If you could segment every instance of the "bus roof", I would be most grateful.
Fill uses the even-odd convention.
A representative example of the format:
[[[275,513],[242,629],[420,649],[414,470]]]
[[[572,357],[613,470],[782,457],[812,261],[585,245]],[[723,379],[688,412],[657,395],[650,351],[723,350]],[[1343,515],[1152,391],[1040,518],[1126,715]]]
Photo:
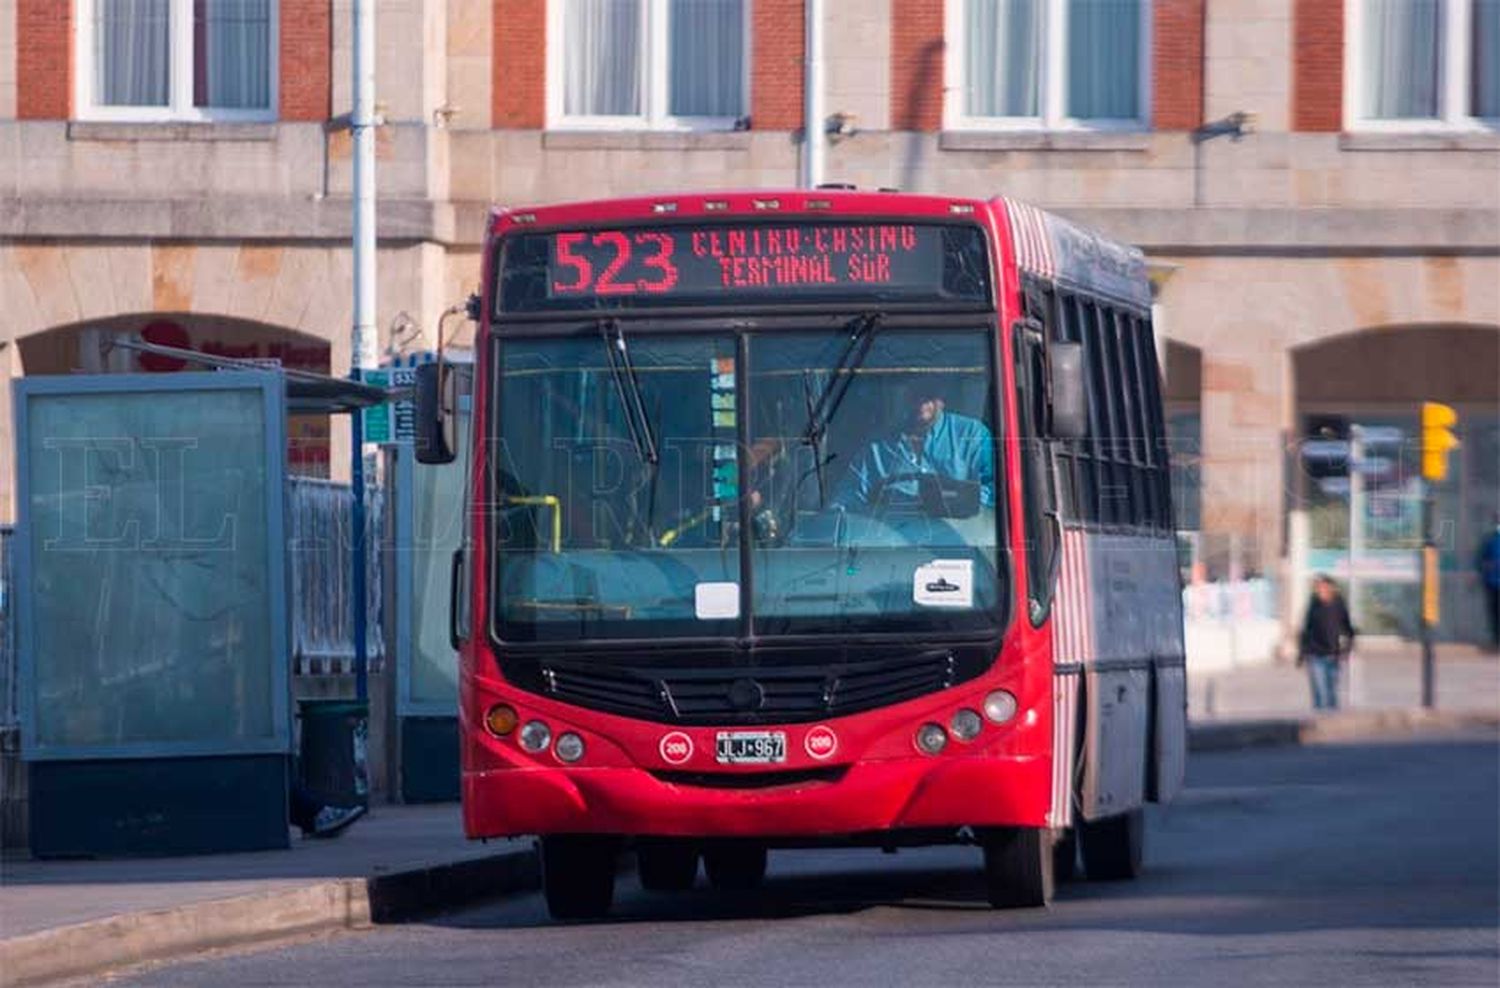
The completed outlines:
[[[903,216],[941,218],[979,215],[986,207],[984,200],[888,192],[838,189],[763,189],[698,192],[582,201],[536,207],[496,208],[492,213],[492,231],[498,235],[514,225],[550,228],[589,225],[628,220],[657,220],[676,217],[707,217],[718,219],[752,216],[763,219],[782,213],[795,215],[824,214],[835,216]]]
[[[1149,308],[1151,303],[1150,289],[1143,252],[1138,248],[1111,240],[1094,231],[1025,203],[998,197],[994,203],[1003,213],[1011,228],[1017,266],[1023,271],[1045,281],[1091,294],[1109,297],[1143,308]]]
[[[515,228],[550,229],[693,217],[723,220],[753,216],[763,220],[782,213],[790,216],[901,217],[938,219],[971,218],[982,223],[990,215],[1010,228],[1016,266],[1034,277],[1085,293],[1105,296],[1145,308],[1151,304],[1143,252],[1025,203],[1000,196],[989,200],[881,191],[839,189],[761,189],[697,192],[571,202],[538,207],[496,208],[491,212],[490,234],[497,237]]]

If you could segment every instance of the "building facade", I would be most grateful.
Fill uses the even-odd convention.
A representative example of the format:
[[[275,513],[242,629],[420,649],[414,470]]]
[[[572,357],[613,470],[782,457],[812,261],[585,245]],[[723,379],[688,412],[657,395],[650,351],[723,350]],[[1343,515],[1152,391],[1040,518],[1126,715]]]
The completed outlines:
[[[1458,408],[1465,443],[1444,493],[1446,634],[1476,638],[1482,623],[1471,553],[1492,525],[1500,476],[1500,2],[1472,0],[824,0],[827,181],[958,195],[1004,194],[1032,201],[1144,247],[1153,261],[1179,465],[1178,510],[1200,573],[1212,579],[1259,573],[1279,578],[1287,614],[1316,567],[1355,576],[1367,627],[1409,631],[1412,437],[1419,401],[1442,400]],[[350,0],[0,0],[0,375],[173,368],[109,345],[120,334],[343,373],[348,367],[351,305],[349,83]],[[440,312],[478,286],[480,240],[488,206],[706,188],[793,186],[803,151],[804,0],[378,0],[379,323],[385,352],[430,348]],[[291,456],[300,470],[338,474],[348,452],[340,428],[304,421]],[[1352,428],[1374,448],[1356,481],[1304,455],[1302,438],[1345,440]],[[10,409],[0,404],[0,523],[14,516]],[[1362,533],[1367,554],[1350,566],[1349,530]]]

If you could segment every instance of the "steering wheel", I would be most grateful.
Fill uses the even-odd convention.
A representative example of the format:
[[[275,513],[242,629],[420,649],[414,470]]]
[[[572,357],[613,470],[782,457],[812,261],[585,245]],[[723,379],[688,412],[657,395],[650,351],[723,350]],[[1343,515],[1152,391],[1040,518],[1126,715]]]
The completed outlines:
[[[890,498],[891,488],[898,484],[913,482],[917,483],[917,494],[913,502],[921,504],[923,478],[933,475],[909,471],[881,477],[873,482],[866,499],[870,514],[877,516],[882,515],[887,507],[892,503]],[[902,498],[909,497],[901,492],[895,492]]]
[[[970,517],[978,513],[981,503],[979,482],[960,479],[937,473],[921,472],[902,472],[876,480],[867,499],[875,515],[882,514],[888,504],[887,489],[898,483],[913,482],[917,484],[916,501],[928,516],[941,518]]]

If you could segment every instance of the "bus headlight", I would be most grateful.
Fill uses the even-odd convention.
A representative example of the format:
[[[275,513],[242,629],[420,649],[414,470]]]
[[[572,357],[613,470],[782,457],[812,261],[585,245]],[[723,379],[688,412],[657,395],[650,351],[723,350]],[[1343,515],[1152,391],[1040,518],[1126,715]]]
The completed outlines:
[[[928,723],[921,726],[916,733],[915,742],[918,749],[927,755],[936,755],[943,750],[947,742],[947,733],[940,725],[933,723]]]
[[[982,729],[982,721],[980,715],[972,709],[964,708],[955,713],[950,722],[950,731],[955,739],[962,742],[969,742],[975,739],[980,733]]]
[[[1015,715],[1017,708],[1017,701],[1013,694],[1004,690],[997,690],[987,695],[983,705],[985,717],[994,723],[999,724],[1005,723]]]
[[[560,760],[566,763],[573,763],[579,761],[583,756],[586,747],[581,737],[575,733],[567,732],[558,736],[554,749],[555,753]]]
[[[534,720],[527,723],[522,727],[519,736],[520,746],[525,750],[532,753],[539,753],[545,751],[551,743],[551,735],[550,728],[543,722]]]

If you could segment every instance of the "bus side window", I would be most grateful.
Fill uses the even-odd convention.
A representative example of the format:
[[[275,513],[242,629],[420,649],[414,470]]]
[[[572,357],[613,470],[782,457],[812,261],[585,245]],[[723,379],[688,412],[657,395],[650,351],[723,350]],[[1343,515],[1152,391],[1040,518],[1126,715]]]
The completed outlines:
[[[1145,398],[1150,418],[1150,435],[1156,492],[1156,525],[1161,531],[1170,532],[1175,529],[1171,500],[1170,452],[1166,436],[1160,372],[1156,352],[1152,325],[1149,319],[1139,321],[1138,344],[1140,348],[1141,362]]]
[[[1131,500],[1127,522],[1139,528],[1150,528],[1154,514],[1151,506],[1154,499],[1146,449],[1148,430],[1146,423],[1144,392],[1139,374],[1134,317],[1122,310],[1113,310],[1114,339],[1119,357],[1117,379],[1124,406],[1126,435],[1122,437],[1124,452],[1130,464]]]
[[[1103,520],[1101,508],[1102,489],[1107,482],[1101,457],[1103,428],[1103,404],[1096,367],[1098,356],[1092,348],[1091,335],[1085,328],[1088,312],[1082,300],[1076,296],[1067,296],[1064,301],[1063,307],[1066,317],[1064,324],[1068,342],[1080,343],[1084,349],[1084,361],[1089,390],[1088,408],[1089,437],[1074,444],[1079,468],[1080,519],[1088,523],[1097,523]]]
[[[1095,445],[1095,454],[1099,462],[1099,522],[1117,526],[1122,520],[1126,501],[1127,473],[1119,462],[1116,444],[1121,431],[1119,422],[1118,397],[1114,383],[1114,362],[1111,357],[1108,334],[1102,321],[1108,317],[1093,300],[1081,300],[1082,311],[1091,384],[1090,407],[1098,409]]]

